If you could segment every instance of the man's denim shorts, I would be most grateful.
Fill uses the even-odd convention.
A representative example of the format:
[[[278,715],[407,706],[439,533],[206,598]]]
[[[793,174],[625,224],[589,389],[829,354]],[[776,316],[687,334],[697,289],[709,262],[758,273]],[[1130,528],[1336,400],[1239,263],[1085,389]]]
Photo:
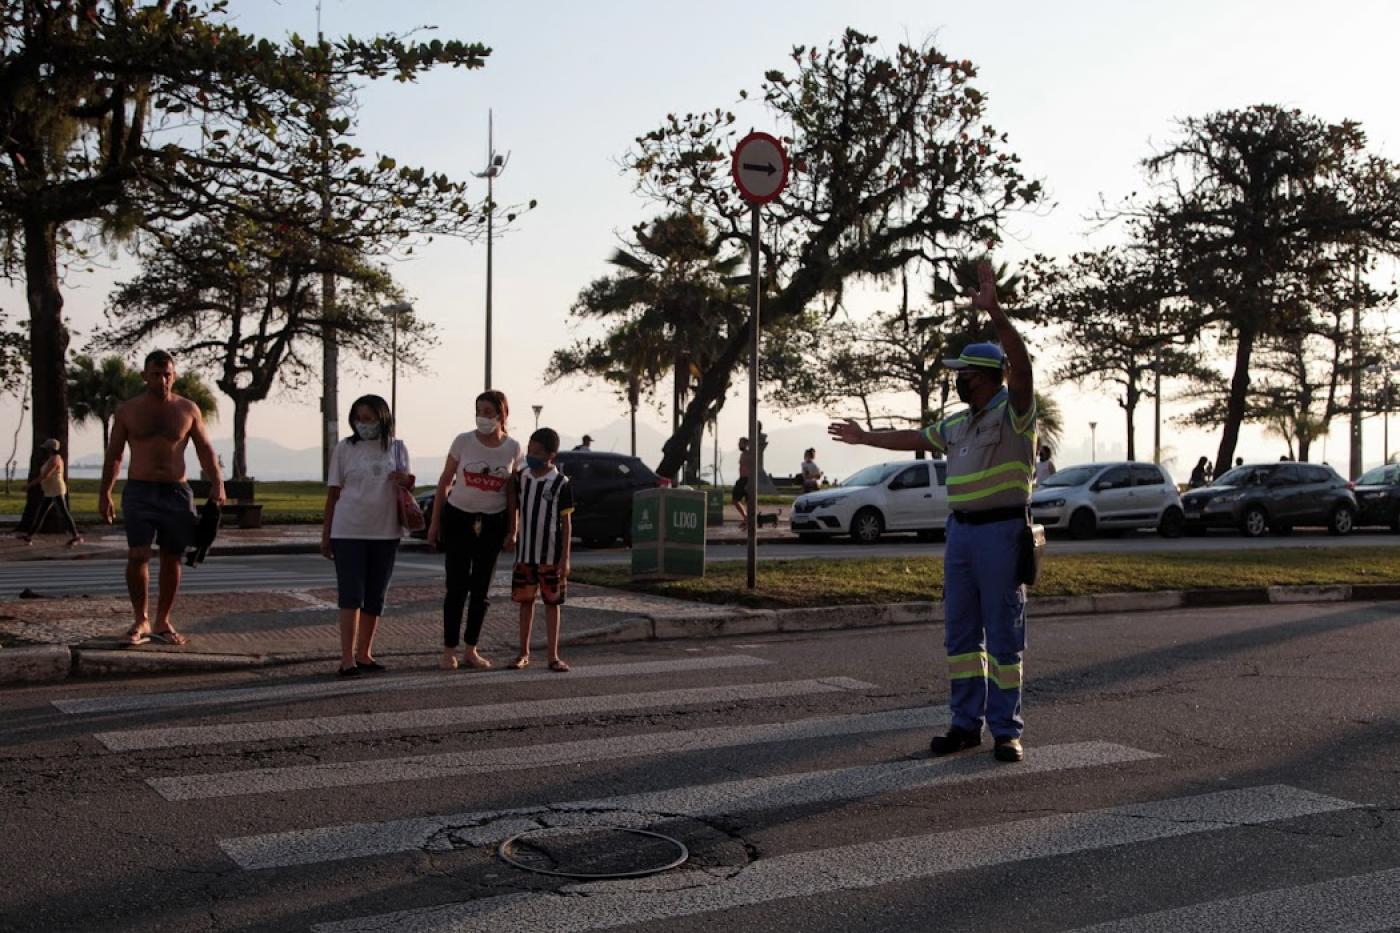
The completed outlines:
[[[161,551],[182,555],[193,544],[197,520],[192,491],[187,483],[127,480],[122,491],[122,511],[128,544],[132,548],[149,547],[158,542]]]

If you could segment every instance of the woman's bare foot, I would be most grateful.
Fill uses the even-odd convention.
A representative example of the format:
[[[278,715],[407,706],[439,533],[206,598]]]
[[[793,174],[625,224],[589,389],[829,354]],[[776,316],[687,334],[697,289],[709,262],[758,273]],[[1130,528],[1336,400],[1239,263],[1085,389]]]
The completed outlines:
[[[483,670],[493,668],[492,662],[478,653],[475,648],[469,648],[464,652],[462,662],[463,666],[470,669]]]
[[[459,667],[454,648],[445,648],[442,656],[440,660],[440,668],[446,670],[455,670]]]

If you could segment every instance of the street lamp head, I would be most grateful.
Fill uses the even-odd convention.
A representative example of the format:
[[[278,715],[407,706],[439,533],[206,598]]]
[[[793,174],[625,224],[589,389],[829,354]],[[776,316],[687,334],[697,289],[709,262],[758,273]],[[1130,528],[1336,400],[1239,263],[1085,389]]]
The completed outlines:
[[[395,316],[413,311],[413,305],[408,302],[397,302],[381,308],[382,313]]]

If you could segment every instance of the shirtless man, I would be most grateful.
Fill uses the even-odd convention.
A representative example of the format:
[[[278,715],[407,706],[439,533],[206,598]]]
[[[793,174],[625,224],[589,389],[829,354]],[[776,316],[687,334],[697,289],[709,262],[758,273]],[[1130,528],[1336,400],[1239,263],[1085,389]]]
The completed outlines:
[[[140,645],[154,638],[172,646],[187,644],[186,638],[173,627],[170,617],[181,578],[181,558],[194,537],[196,518],[192,493],[185,479],[185,448],[193,440],[198,460],[211,481],[210,498],[222,505],[225,497],[221,472],[196,404],[172,392],[176,375],[173,357],[159,349],[147,355],[142,376],[146,391],[122,404],[117,410],[105,459],[97,506],[103,519],[111,525],[116,515],[111,493],[128,443],[132,451],[131,465],[122,495],[122,509],[129,548],[126,578],[135,621],[124,637],[127,645]],[[148,615],[149,560],[157,543],[161,554],[158,605],[153,628]]]

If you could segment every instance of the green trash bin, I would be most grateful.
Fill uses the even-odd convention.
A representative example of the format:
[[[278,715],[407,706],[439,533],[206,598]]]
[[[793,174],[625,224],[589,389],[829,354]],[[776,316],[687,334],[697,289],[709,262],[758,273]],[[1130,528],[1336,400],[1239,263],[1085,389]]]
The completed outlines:
[[[706,524],[710,527],[722,526],[724,522],[724,512],[726,493],[721,487],[715,486],[706,490]]]
[[[632,579],[637,580],[656,580],[703,576],[705,567],[706,494],[699,491],[663,487],[641,490],[634,494],[632,513]]]

